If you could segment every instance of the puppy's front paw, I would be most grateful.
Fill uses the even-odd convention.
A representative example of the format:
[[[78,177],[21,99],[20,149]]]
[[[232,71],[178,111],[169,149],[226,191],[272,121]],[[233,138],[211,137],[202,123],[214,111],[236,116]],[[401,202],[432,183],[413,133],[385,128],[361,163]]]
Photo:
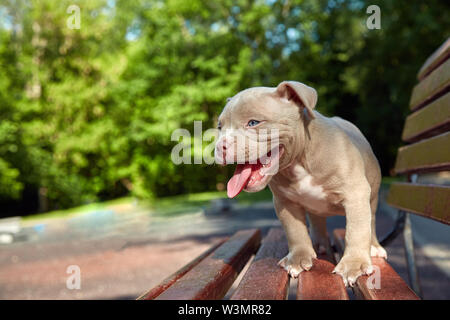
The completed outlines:
[[[339,274],[343,279],[345,286],[349,286],[353,287],[358,277],[362,275],[368,275],[372,274],[374,270],[371,263],[370,258],[358,257],[348,256],[344,256],[337,265],[333,271],[333,273]]]
[[[314,251],[312,250],[310,251],[295,251],[289,252],[289,254],[279,261],[278,265],[285,269],[289,274],[292,278],[297,278],[299,274],[303,271],[310,270],[313,264],[313,259],[317,257]]]

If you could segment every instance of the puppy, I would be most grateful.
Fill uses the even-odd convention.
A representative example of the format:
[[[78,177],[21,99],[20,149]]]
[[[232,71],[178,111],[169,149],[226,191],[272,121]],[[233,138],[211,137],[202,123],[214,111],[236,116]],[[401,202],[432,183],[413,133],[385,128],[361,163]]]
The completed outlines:
[[[360,275],[373,273],[371,256],[387,258],[386,252],[377,241],[375,230],[375,219],[381,175],[378,162],[368,142],[356,126],[338,117],[327,118],[315,110],[317,99],[316,90],[302,83],[291,81],[284,81],[275,88],[257,87],[244,90],[229,99],[218,120],[219,135],[215,149],[215,160],[221,164],[238,163],[234,174],[227,186],[228,197],[234,197],[242,191],[255,192],[262,190],[268,185],[273,194],[274,207],[287,235],[289,254],[278,263],[293,277],[297,277],[302,271],[309,270],[317,256],[315,249],[321,251],[330,249],[326,228],[326,217],[336,215],[346,215],[345,253],[333,271],[341,276],[346,286],[352,286]],[[306,219],[307,212],[310,223],[312,241],[308,234]]]

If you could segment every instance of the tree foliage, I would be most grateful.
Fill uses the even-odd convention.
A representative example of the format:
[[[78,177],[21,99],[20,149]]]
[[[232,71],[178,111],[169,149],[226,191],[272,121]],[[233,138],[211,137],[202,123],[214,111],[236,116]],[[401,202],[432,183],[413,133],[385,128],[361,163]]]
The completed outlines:
[[[77,1],[33,0],[9,0],[0,3],[0,197],[3,202],[26,201],[27,191],[47,197],[51,207],[66,207],[94,200],[111,198],[131,193],[142,198],[217,189],[228,177],[230,168],[206,165],[174,165],[169,155],[175,143],[170,136],[176,128],[185,128],[192,132],[194,120],[203,120],[203,129],[212,128],[226,98],[245,88],[253,86],[274,86],[286,79],[302,81],[316,88],[319,93],[318,110],[327,115],[339,115],[357,124],[372,144],[386,175],[393,164],[417,71],[428,56],[450,35],[449,5],[442,1],[424,1],[275,0],[219,0],[215,1],[197,0],[81,0]],[[371,3],[381,7],[381,30],[368,30],[366,9]],[[67,6],[77,4],[81,13],[81,29],[67,28]]]

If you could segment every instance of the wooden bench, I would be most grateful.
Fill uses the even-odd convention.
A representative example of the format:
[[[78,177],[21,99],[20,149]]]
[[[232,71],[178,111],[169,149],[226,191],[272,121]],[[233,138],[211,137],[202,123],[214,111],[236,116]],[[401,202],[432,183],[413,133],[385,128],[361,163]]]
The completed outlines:
[[[410,107],[413,112],[407,119],[403,133],[403,140],[410,144],[399,149],[395,170],[395,174],[407,174],[409,183],[393,183],[388,196],[388,203],[402,211],[393,230],[381,243],[386,246],[398,235],[403,233],[405,241],[410,278],[415,293],[383,258],[373,258],[372,261],[379,276],[379,286],[374,286],[370,276],[360,276],[353,289],[356,299],[381,300],[415,300],[420,298],[415,292],[420,293],[414,261],[413,244],[408,211],[448,224],[450,216],[450,186],[423,184],[417,183],[417,174],[450,170],[450,92],[450,40],[447,40],[426,62],[419,72],[419,82],[413,91]],[[165,280],[160,284],[138,298],[144,300],[161,299],[221,299],[228,297],[233,300],[281,300],[287,298],[290,280],[287,272],[278,266],[277,262],[289,252],[284,233],[281,229],[274,228],[269,231],[261,242],[261,231],[255,229],[239,231],[227,240],[214,246]],[[301,300],[349,300],[349,295],[340,276],[331,273],[338,258],[343,254],[345,242],[345,229],[335,229],[332,236],[333,250],[328,256],[320,256],[314,262],[312,269],[299,275],[295,297]],[[240,273],[244,273],[240,281],[231,293],[230,289]],[[243,272],[243,267],[249,263],[248,268]]]
[[[288,253],[288,248],[284,233],[281,228],[271,228],[262,241],[260,231],[256,229],[244,230],[238,232],[224,242],[219,243],[170,276],[157,286],[139,297],[140,300],[201,300],[222,299],[226,296],[232,300],[283,300],[287,298],[290,280],[286,271],[277,265],[278,261]],[[315,261],[310,271],[300,273],[297,285],[296,298],[300,300],[349,300],[349,295],[340,276],[332,273],[335,265],[335,259],[334,254],[329,256],[320,256]],[[374,300],[389,299],[418,299],[418,297],[384,259],[374,258],[372,263],[380,269],[380,288],[371,288],[371,282],[368,276],[363,276],[359,278],[356,285],[353,289],[357,298]],[[344,229],[335,229],[334,234],[334,240],[337,254],[342,254],[345,233]],[[236,288],[231,293],[229,290],[244,267],[250,261],[250,264]]]
[[[413,239],[410,221],[409,213],[415,214],[438,221],[445,224],[450,224],[450,177],[446,177],[447,186],[440,183],[437,175],[432,183],[424,183],[420,180],[426,174],[450,171],[450,43],[450,38],[428,58],[418,74],[418,84],[414,87],[410,101],[410,109],[412,113],[407,117],[401,139],[408,144],[399,149],[394,170],[394,175],[405,175],[408,182],[392,184],[386,202],[400,211],[396,226],[390,236],[386,238],[384,246],[398,235],[403,233],[408,268],[409,280],[414,291],[421,295],[418,273],[415,263]]]

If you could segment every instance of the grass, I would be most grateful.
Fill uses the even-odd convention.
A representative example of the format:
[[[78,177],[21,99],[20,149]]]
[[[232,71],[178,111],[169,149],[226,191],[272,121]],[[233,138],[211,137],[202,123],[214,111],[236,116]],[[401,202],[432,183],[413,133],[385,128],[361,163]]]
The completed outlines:
[[[150,210],[154,215],[161,216],[170,216],[197,212],[202,208],[209,206],[211,200],[227,197],[225,191],[217,192],[207,192],[166,197],[160,198],[153,200],[145,200],[139,201],[139,207]],[[94,203],[63,210],[58,210],[26,216],[22,220],[26,222],[32,222],[35,220],[66,218],[84,214],[94,211],[105,210],[111,206],[130,203],[137,200],[131,197],[126,197],[109,201]],[[253,194],[242,192],[235,200],[240,204],[246,205],[265,200],[271,200],[272,196],[269,189],[268,188],[258,193]]]
[[[65,218],[74,216],[86,213],[97,210],[106,210],[109,206],[123,204],[128,203],[134,201],[134,198],[130,197],[123,197],[125,198],[120,198],[108,201],[93,203],[71,208],[62,210],[56,210],[44,213],[35,214],[26,216],[23,217],[23,221],[40,220],[46,219]]]
[[[227,197],[226,192],[222,191],[223,192],[208,192],[161,198],[149,203],[149,207],[158,215],[170,216],[180,214],[185,214],[194,212],[198,212],[200,208],[209,206],[211,200]],[[262,191],[257,193],[249,193],[243,192],[236,197],[237,204],[248,205],[256,202],[265,201],[272,201],[272,196],[271,191],[267,188]]]
[[[153,200],[143,200],[138,202],[140,206],[149,210],[155,215],[160,216],[172,216],[197,212],[202,208],[209,206],[211,200],[227,197],[225,191],[216,191],[214,192],[207,192],[167,197],[160,198]],[[60,218],[65,218],[87,213],[93,211],[104,210],[111,206],[130,203],[136,201],[133,197],[126,197],[109,201],[94,203],[68,209],[64,210],[58,210],[45,213],[26,216],[22,219],[25,221]],[[238,204],[245,205],[250,205],[257,202],[272,200],[272,195],[268,187],[257,193],[249,193],[243,192],[235,198]],[[404,181],[404,178],[392,177],[383,177],[382,184],[387,187],[394,182],[400,181]]]
[[[153,211],[155,215],[162,216],[169,216],[197,212],[203,207],[207,206],[211,200],[227,197],[225,192],[204,192],[202,193],[188,194],[184,195],[167,197],[160,198],[153,201],[145,201],[144,203]]]
[[[255,193],[251,193],[243,192],[237,196],[237,200],[239,204],[245,205],[249,205],[255,203],[255,202],[268,201],[272,201],[272,194],[269,188],[267,186],[265,189],[259,192]]]

